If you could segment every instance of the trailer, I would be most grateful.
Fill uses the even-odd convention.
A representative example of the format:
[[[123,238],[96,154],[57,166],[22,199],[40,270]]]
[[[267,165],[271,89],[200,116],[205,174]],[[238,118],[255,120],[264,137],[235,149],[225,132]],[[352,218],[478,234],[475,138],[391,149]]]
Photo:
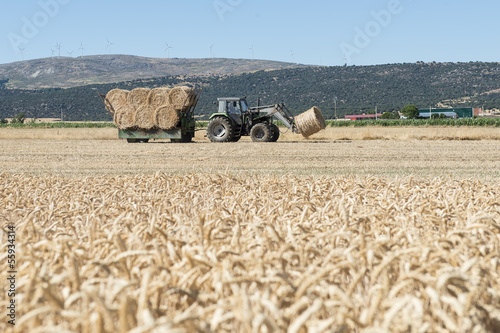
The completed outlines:
[[[175,128],[170,130],[166,130],[157,128],[148,130],[138,128],[118,129],[118,139],[126,139],[128,143],[146,143],[152,140],[171,140],[171,142],[177,142],[186,143],[191,142],[195,135],[196,127],[196,121],[194,116],[194,112],[201,94],[201,88],[197,88],[195,91],[195,95],[194,102],[188,106],[188,101],[178,108],[181,109],[179,125]],[[99,96],[105,105],[110,105],[110,103],[106,104],[106,95],[99,93]]]
[[[128,143],[146,143],[152,140],[162,140],[169,139],[173,142],[178,142],[187,143],[191,142],[195,135],[196,127],[196,122],[194,118],[194,110],[187,112],[181,112],[181,121],[179,127],[171,130],[154,129],[150,130],[136,129],[118,129],[118,135],[119,139],[126,139]]]

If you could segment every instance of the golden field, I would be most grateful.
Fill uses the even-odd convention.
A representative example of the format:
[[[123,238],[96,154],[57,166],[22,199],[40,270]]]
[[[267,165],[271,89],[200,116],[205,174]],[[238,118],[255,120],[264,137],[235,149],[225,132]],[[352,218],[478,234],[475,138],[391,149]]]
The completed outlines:
[[[246,140],[230,144],[209,144],[200,132],[193,144],[150,143],[130,144],[116,139],[116,129],[50,130],[60,132],[9,132],[0,131],[0,217],[2,245],[6,249],[8,224],[16,226],[16,326],[7,325],[7,290],[0,293],[0,307],[4,309],[1,332],[409,332],[497,332],[500,328],[500,143],[492,133],[462,133],[461,140],[430,136],[431,132],[357,132],[358,141],[353,134],[321,132],[307,141],[286,133],[278,143],[255,144]],[[7,252],[3,249],[0,279],[7,280]]]
[[[296,176],[167,175],[66,178],[52,175],[38,176],[2,174],[0,178],[1,221],[4,226],[10,221],[17,226],[18,270],[16,332],[465,332],[494,332],[500,330],[500,182],[487,184],[472,180],[450,179],[415,180],[411,178]],[[0,306],[6,308],[6,294],[1,293]],[[3,320],[0,329],[7,329]]]

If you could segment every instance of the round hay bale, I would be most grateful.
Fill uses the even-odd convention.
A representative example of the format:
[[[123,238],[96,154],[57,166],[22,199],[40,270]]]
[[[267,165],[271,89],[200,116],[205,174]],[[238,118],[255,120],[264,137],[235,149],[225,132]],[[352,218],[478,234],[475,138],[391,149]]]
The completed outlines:
[[[317,107],[314,107],[296,117],[295,118],[295,122],[299,131],[304,137],[308,137],[326,128],[326,124],[323,116],[321,112]]]
[[[169,102],[168,98],[170,90],[170,88],[162,87],[158,88],[156,88],[151,90],[148,96],[148,104],[155,110],[160,107],[168,104]]]
[[[105,100],[105,104],[106,108],[109,112],[114,113],[116,112],[116,110],[125,105],[127,105],[127,99],[129,92],[130,91],[119,89],[113,89],[107,93]]]
[[[157,126],[161,129],[166,130],[170,130],[176,128],[179,124],[181,119],[180,115],[180,111],[171,105],[167,105],[161,107],[156,110],[155,114],[155,118]]]
[[[134,108],[136,109],[140,106],[149,104],[148,103],[148,98],[150,91],[150,89],[146,88],[136,88],[129,92],[129,93],[127,97],[128,104]]]
[[[135,122],[135,109],[129,105],[124,105],[117,109],[114,115],[114,121],[117,128],[122,129],[128,129],[136,127]]]
[[[147,130],[154,129],[152,128],[156,127],[155,110],[152,106],[147,105],[143,105],[138,108],[135,113],[135,125],[139,128]]]
[[[186,108],[191,107],[194,101],[194,90],[189,87],[184,86],[180,87],[176,87],[170,90],[169,94],[168,99],[169,104],[178,108]]]

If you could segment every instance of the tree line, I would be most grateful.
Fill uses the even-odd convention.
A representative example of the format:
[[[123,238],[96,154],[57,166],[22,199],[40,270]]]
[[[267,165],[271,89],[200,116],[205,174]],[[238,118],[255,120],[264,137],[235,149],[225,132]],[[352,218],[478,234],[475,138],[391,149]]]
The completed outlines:
[[[204,88],[195,114],[206,117],[216,111],[213,103],[219,97],[246,97],[250,105],[256,105],[258,98],[262,104],[272,104],[284,102],[295,115],[315,106],[319,107],[327,118],[341,118],[345,115],[367,113],[377,108],[379,113],[388,112],[394,114],[406,105],[412,104],[419,108],[437,107],[438,103],[445,101],[451,107],[471,107],[500,108],[500,93],[495,91],[499,88],[500,76],[500,67],[498,63],[418,63],[371,66],[313,67],[267,71],[235,75],[213,76],[194,76],[190,77],[172,76],[137,80],[110,84],[90,85],[66,89],[53,88],[32,90],[5,89],[6,80],[0,81],[0,118],[11,118],[22,112],[29,118],[58,118],[63,114],[64,119],[70,121],[100,121],[112,119],[98,96],[98,92],[105,93],[114,88],[131,89],[138,87],[154,87],[186,84]]]

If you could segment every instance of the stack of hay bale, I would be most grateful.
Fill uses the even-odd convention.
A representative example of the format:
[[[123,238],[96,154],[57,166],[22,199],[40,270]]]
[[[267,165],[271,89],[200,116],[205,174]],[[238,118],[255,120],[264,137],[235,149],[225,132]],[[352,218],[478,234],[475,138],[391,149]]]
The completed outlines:
[[[188,87],[182,87],[168,88],[164,87],[152,89],[144,88],[137,88],[130,91],[119,89],[114,89],[108,92],[106,96],[105,103],[107,110],[114,114],[114,122],[119,129],[132,129],[137,128],[145,130],[159,129],[166,130],[170,130],[178,127],[181,119],[181,112],[185,112],[191,108],[195,102],[195,94],[193,89]]]
[[[304,137],[308,137],[326,128],[326,123],[324,118],[321,112],[317,107],[314,107],[296,117],[295,118],[295,122],[297,127],[299,131]]]

